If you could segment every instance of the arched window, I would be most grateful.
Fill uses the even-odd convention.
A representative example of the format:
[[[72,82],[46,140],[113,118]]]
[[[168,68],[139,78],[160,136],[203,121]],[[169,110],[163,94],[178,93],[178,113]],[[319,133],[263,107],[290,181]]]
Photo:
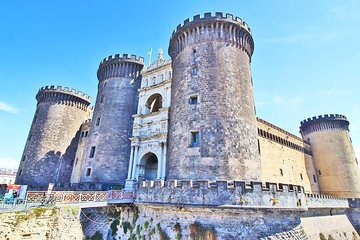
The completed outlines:
[[[156,79],[155,75],[152,79],[152,83],[153,85],[156,84]]]
[[[154,112],[158,112],[162,107],[162,96],[159,94],[153,94],[153,95],[149,97],[146,103],[146,110],[145,114]]]

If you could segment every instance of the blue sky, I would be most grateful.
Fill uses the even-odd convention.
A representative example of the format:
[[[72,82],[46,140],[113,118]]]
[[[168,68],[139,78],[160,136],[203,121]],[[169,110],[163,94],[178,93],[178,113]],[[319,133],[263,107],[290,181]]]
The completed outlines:
[[[252,60],[252,71],[257,115],[297,135],[299,130],[299,122],[306,118],[325,113],[338,113],[346,115],[350,121],[351,134],[356,152],[360,157],[360,83],[360,1],[356,0],[312,0],[292,1],[285,0],[231,1],[82,1],[40,1],[0,0],[0,167],[17,167],[23,150],[36,106],[35,96],[39,88],[46,85],[58,85],[71,87],[84,92],[95,98],[97,87],[96,73],[99,62],[106,56],[117,53],[126,53],[140,55],[146,58],[148,50],[152,47],[155,55],[158,48],[163,48],[166,54],[170,35],[177,25],[187,18],[207,12],[228,12],[240,17],[248,23],[252,30],[255,44],[255,50]]]

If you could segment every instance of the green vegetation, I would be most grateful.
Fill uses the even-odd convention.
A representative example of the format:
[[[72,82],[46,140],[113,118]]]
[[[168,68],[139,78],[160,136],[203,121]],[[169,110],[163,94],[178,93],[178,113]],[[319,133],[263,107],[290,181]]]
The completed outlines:
[[[134,213],[133,218],[132,225],[135,226],[136,222],[138,219],[139,215],[139,211],[137,207],[134,207]]]
[[[77,216],[80,214],[80,209],[82,209],[78,206],[73,206],[70,205],[66,206],[62,209],[66,210],[64,211],[72,215]]]
[[[35,217],[39,217],[43,215],[48,209],[49,208],[44,208],[39,207],[35,208],[26,213],[22,213],[18,212],[16,214],[15,222],[15,226],[16,226],[23,222]]]
[[[166,233],[166,232],[163,231],[160,225],[160,223],[159,223],[156,225],[157,229],[160,239],[161,240],[170,240],[170,239]]]
[[[206,227],[197,222],[194,223],[189,226],[190,231],[190,235],[191,239],[196,240],[216,240],[217,238],[217,233],[214,227],[212,226]]]
[[[136,233],[139,237],[140,235],[140,225],[137,225],[136,228]]]
[[[85,240],[103,240],[103,235],[98,231],[96,231],[94,235],[90,237],[86,237]]]
[[[119,219],[115,219],[111,224],[110,226],[111,232],[111,234],[113,237],[116,236],[118,230],[118,226],[120,222]]]
[[[147,230],[149,226],[149,222],[147,220],[144,224],[145,231],[146,230]]]
[[[45,213],[47,209],[45,208],[35,208],[32,210],[35,216],[35,217],[39,217]]]
[[[133,230],[131,223],[127,221],[123,221],[122,224],[124,234],[127,234],[128,229],[130,232],[132,232],[132,228]]]
[[[174,229],[176,232],[176,240],[181,240],[182,238],[181,230],[181,226],[178,222],[174,225]]]
[[[120,212],[114,211],[110,212],[107,213],[108,217],[112,218],[113,219],[119,219],[121,216],[121,212],[119,211]]]
[[[129,240],[136,240],[136,235],[135,234],[131,234],[129,238]]]
[[[320,240],[327,240],[327,239],[323,233],[321,233],[323,232],[319,233]]]

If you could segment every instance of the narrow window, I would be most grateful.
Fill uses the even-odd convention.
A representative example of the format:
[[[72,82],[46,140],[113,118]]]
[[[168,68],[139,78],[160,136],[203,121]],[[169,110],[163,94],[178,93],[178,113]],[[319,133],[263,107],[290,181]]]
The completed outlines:
[[[257,140],[258,144],[258,153],[261,154],[260,146],[260,142],[258,138]]]
[[[100,103],[103,103],[104,101],[105,96],[103,95],[102,94],[100,101]]]
[[[100,117],[98,117],[96,121],[96,126],[99,126],[100,122]]]
[[[301,172],[300,175],[301,180],[303,180],[303,176]]]
[[[22,172],[22,170],[19,171],[19,176],[21,176]]]
[[[196,96],[191,96],[190,99],[190,101],[189,101],[191,105],[195,105],[198,104],[198,97]]]
[[[280,175],[283,176],[283,171],[284,170],[280,169]]]
[[[81,135],[82,139],[84,136],[84,132],[82,132]]]
[[[358,165],[358,161],[356,157],[355,160]]]
[[[87,168],[86,173],[86,177],[89,177],[91,174],[91,168]]]
[[[321,175],[321,171],[319,170],[318,169],[318,174]]]
[[[76,158],[75,165],[75,167],[78,163],[78,158]]]
[[[85,137],[89,136],[88,135],[88,131],[85,132]]]
[[[314,183],[317,183],[316,177],[317,176],[313,175],[313,179]]]
[[[171,72],[169,70],[169,79],[171,79]]]
[[[25,161],[26,160],[26,156],[25,154],[22,158],[22,161]]]
[[[92,158],[94,157],[95,153],[95,146],[92,146],[91,148],[89,157]]]
[[[199,145],[199,132],[191,132],[191,146],[194,147]]]
[[[28,141],[30,141],[32,137],[32,134],[30,134],[28,138]]]
[[[104,87],[105,88],[107,84],[107,82],[104,82],[103,88]]]

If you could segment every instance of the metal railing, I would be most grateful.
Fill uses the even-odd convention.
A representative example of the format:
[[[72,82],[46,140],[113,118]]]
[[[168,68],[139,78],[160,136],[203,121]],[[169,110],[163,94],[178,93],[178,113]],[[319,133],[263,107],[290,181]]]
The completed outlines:
[[[28,191],[26,195],[25,199],[4,199],[0,204],[0,212],[9,211],[15,211],[22,210],[34,207],[44,206],[67,205],[76,205],[90,207],[98,207],[105,206],[109,204],[126,203],[133,203],[135,195],[133,191],[113,190],[107,191],[54,191],[49,194],[45,191]]]

